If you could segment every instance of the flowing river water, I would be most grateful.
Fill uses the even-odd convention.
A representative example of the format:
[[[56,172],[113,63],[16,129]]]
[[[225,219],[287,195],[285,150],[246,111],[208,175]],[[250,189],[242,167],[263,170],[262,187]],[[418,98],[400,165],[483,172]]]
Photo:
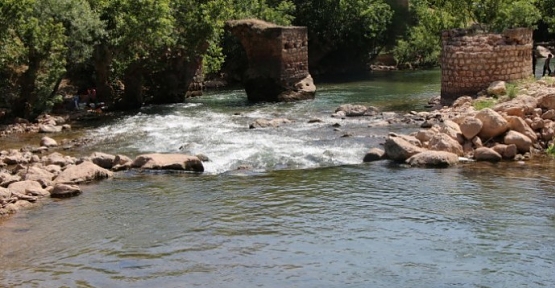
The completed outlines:
[[[204,154],[209,158],[203,174],[131,171],[117,172],[113,179],[82,186],[84,194],[71,199],[43,201],[40,207],[20,212],[0,224],[0,287],[553,287],[555,278],[555,160],[545,159],[523,163],[466,164],[446,169],[409,168],[387,162],[361,163],[365,151],[380,144],[389,131],[408,132],[416,130],[417,126],[398,125],[382,126],[380,117],[336,119],[329,116],[342,103],[374,105],[385,111],[422,110],[428,100],[439,93],[440,72],[436,71],[364,74],[355,79],[321,82],[316,100],[292,103],[250,105],[241,89],[211,92],[182,104],[143,108],[141,112],[96,124],[81,132],[94,139],[93,145],[82,148],[81,155],[95,151],[133,155],[149,152]],[[294,121],[278,128],[248,129],[254,119],[277,117]],[[307,123],[316,117],[323,122]],[[246,165],[253,169],[236,170]]]

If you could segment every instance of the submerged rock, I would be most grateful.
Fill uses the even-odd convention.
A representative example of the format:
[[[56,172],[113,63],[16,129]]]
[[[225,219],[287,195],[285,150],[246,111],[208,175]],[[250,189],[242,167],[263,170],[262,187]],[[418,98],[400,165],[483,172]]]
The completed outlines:
[[[405,161],[411,166],[434,167],[447,167],[455,165],[459,162],[459,156],[453,153],[444,151],[435,151],[429,150],[431,151],[426,151],[416,154],[412,156]]]
[[[198,157],[189,155],[181,154],[146,154],[137,156],[131,165],[134,168],[162,170],[182,170],[199,172],[203,172],[204,168],[202,162]]]
[[[76,196],[81,194],[83,192],[82,191],[79,186],[75,185],[66,184],[58,183],[53,188],[51,195],[52,198],[67,198]]]
[[[113,172],[103,168],[89,161],[85,161],[78,165],[72,165],[67,168],[63,171],[54,179],[55,183],[74,184],[107,178],[113,177]]]

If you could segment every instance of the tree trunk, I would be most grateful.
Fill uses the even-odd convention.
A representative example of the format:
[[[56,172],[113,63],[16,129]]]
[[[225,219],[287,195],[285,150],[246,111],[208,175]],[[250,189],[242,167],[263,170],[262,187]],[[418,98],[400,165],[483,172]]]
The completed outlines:
[[[100,102],[104,102],[110,106],[114,104],[115,94],[114,90],[110,84],[110,65],[112,60],[112,56],[111,52],[107,46],[103,44],[96,45],[93,53],[94,64],[96,79],[96,84],[97,98]]]
[[[32,54],[29,58],[29,63],[28,68],[22,75],[19,81],[21,89],[18,97],[15,101],[12,106],[12,113],[17,117],[21,117],[30,120],[34,117],[34,107],[37,101],[36,80],[38,71],[40,66],[40,57]]]
[[[122,99],[116,103],[116,109],[121,110],[131,110],[138,109],[142,106],[144,101],[143,92],[143,86],[144,82],[143,78],[142,71],[140,64],[132,64],[127,70],[124,76],[124,84],[125,88]]]

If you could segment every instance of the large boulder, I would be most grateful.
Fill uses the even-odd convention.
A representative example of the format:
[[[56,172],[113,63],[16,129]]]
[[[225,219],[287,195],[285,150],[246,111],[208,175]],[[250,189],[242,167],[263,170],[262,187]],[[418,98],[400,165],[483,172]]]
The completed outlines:
[[[525,115],[532,114],[535,108],[537,107],[538,103],[537,99],[534,97],[526,95],[520,95],[511,100],[504,102],[498,104],[493,107],[493,110],[499,112],[503,112],[509,115],[513,116],[524,117]]]
[[[377,148],[373,148],[368,151],[363,159],[363,162],[372,162],[382,160],[385,158],[385,151],[381,149]]]
[[[538,101],[538,106],[545,109],[549,110],[551,109],[555,109],[555,93],[547,93],[539,98]]]
[[[483,123],[483,127],[478,135],[483,140],[487,140],[498,136],[506,132],[509,128],[507,120],[502,116],[498,113],[491,109],[488,108],[481,110],[477,113],[475,117]]]
[[[39,166],[32,166],[28,168],[28,169],[20,171],[20,174],[24,180],[30,180],[39,182],[42,186],[42,187],[46,187],[51,185],[52,184],[52,180],[55,176],[56,175]]]
[[[474,138],[481,130],[483,126],[483,124],[481,120],[474,117],[465,117],[463,121],[459,124],[461,132],[466,139],[470,140]]]
[[[432,137],[429,142],[428,147],[430,150],[450,152],[460,156],[464,155],[462,146],[459,142],[448,135],[443,133],[438,133]]]
[[[508,145],[512,144],[516,145],[517,148],[519,152],[524,153],[529,152],[532,145],[532,142],[530,138],[523,134],[516,131],[511,130],[505,135],[504,139],[504,143]]]
[[[431,128],[429,129],[422,129],[416,132],[414,137],[420,141],[421,143],[428,142],[434,135],[438,133],[437,129]]]
[[[261,119],[257,119],[252,123],[249,126],[250,129],[261,128],[265,128],[270,127],[275,128],[279,127],[284,124],[288,124],[291,123],[291,120],[284,118],[277,118],[269,120],[260,118]]]
[[[42,196],[46,196],[50,194],[47,190],[43,189],[43,188],[39,182],[31,180],[27,180],[23,181],[15,182],[8,186],[8,189],[13,193],[24,195]]]
[[[51,195],[52,198],[67,198],[76,196],[82,193],[82,191],[79,186],[75,185],[59,183],[57,183],[53,188]]]
[[[56,126],[49,124],[45,124],[43,125],[39,125],[39,133],[57,133],[62,131],[62,126]]]
[[[440,128],[440,132],[445,134],[462,144],[464,141],[463,135],[461,131],[460,126],[455,122],[451,120],[445,119],[442,124],[441,122]]]
[[[501,160],[502,156],[498,153],[492,149],[487,147],[481,147],[474,150],[474,157],[476,161],[480,161],[497,162]]]
[[[551,121],[555,120],[555,109],[551,109],[547,111],[541,115],[541,118],[544,119],[553,120]]]
[[[447,167],[455,165],[459,162],[459,156],[453,153],[442,151],[426,151],[419,153],[412,156],[405,161],[412,166],[438,167]]]
[[[507,92],[506,85],[505,81],[493,81],[495,82],[491,83],[487,89],[487,94],[490,95],[498,96],[505,95]]]
[[[512,144],[508,145],[504,144],[499,144],[499,143],[490,148],[501,155],[503,159],[514,159],[518,152],[517,147],[516,145]]]
[[[45,136],[43,137],[42,137],[40,142],[40,146],[49,147],[54,147],[58,146],[58,143],[53,139],[49,137]]]
[[[420,147],[422,147],[422,144],[420,140],[414,136],[411,135],[399,134],[392,132],[391,132],[387,135],[390,137],[396,137],[401,138],[406,141],[412,144],[413,145]]]
[[[7,187],[12,183],[17,182],[21,180],[21,176],[17,175],[13,175],[9,173],[5,172],[0,172],[0,187]]]
[[[70,164],[74,164],[75,162],[71,157],[62,155],[61,153],[55,152],[47,156],[45,160],[45,165],[56,165],[64,167],[65,166]]]
[[[5,200],[7,200],[11,198],[11,193],[9,189],[8,188],[0,187],[0,201]]]
[[[73,165],[69,166],[63,171],[54,179],[55,183],[74,184],[96,180],[113,177],[113,172],[103,168],[89,161],[85,161],[78,165]]]
[[[544,120],[544,125],[542,129],[541,127],[541,136],[543,140],[547,141],[552,140],[555,136],[555,122],[553,122],[549,120]]]
[[[117,171],[126,170],[130,168],[131,168],[131,164],[133,163],[133,160],[127,156],[118,154],[118,155],[115,156],[113,163],[114,164],[112,168],[113,171]]]
[[[384,146],[385,152],[388,158],[397,161],[404,161],[414,155],[422,152],[427,150],[412,144],[406,140],[400,137],[389,136],[385,141]]]
[[[158,154],[146,154],[137,156],[131,165],[132,167],[137,168],[147,169],[176,170],[183,170],[199,172],[203,172],[204,168],[202,163],[198,157],[189,155],[181,154]]]
[[[93,152],[90,157],[90,160],[95,164],[101,167],[106,169],[110,169],[112,168],[114,164],[115,156],[110,154],[99,152]]]
[[[380,111],[376,108],[371,106],[369,107],[362,105],[345,104],[340,106],[335,110],[335,113],[342,112],[344,112],[344,115],[348,117],[365,116],[374,116]]]
[[[507,116],[506,119],[508,121],[510,129],[516,131],[525,135],[533,141],[537,141],[537,136],[535,132],[530,127],[526,122],[525,120],[519,117],[513,116]]]

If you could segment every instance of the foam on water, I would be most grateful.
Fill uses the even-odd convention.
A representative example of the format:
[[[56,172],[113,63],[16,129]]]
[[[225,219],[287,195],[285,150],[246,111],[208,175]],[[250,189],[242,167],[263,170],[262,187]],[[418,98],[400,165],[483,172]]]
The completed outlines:
[[[200,154],[206,155],[210,160],[204,163],[206,173],[217,174],[236,169],[240,166],[248,166],[256,170],[299,169],[360,163],[367,146],[356,139],[342,139],[329,127],[336,120],[328,117],[320,123],[307,124],[308,120],[316,113],[310,101],[291,106],[289,110],[277,111],[284,108],[273,104],[256,106],[253,110],[236,115],[231,112],[212,109],[199,104],[172,105],[171,110],[161,114],[144,111],[133,116],[124,118],[93,131],[91,137],[99,142],[100,146],[112,151],[105,152],[130,154],[155,152],[160,153],[184,153],[193,155]],[[249,124],[258,118],[276,118],[277,114],[294,122],[275,128],[249,129]]]

